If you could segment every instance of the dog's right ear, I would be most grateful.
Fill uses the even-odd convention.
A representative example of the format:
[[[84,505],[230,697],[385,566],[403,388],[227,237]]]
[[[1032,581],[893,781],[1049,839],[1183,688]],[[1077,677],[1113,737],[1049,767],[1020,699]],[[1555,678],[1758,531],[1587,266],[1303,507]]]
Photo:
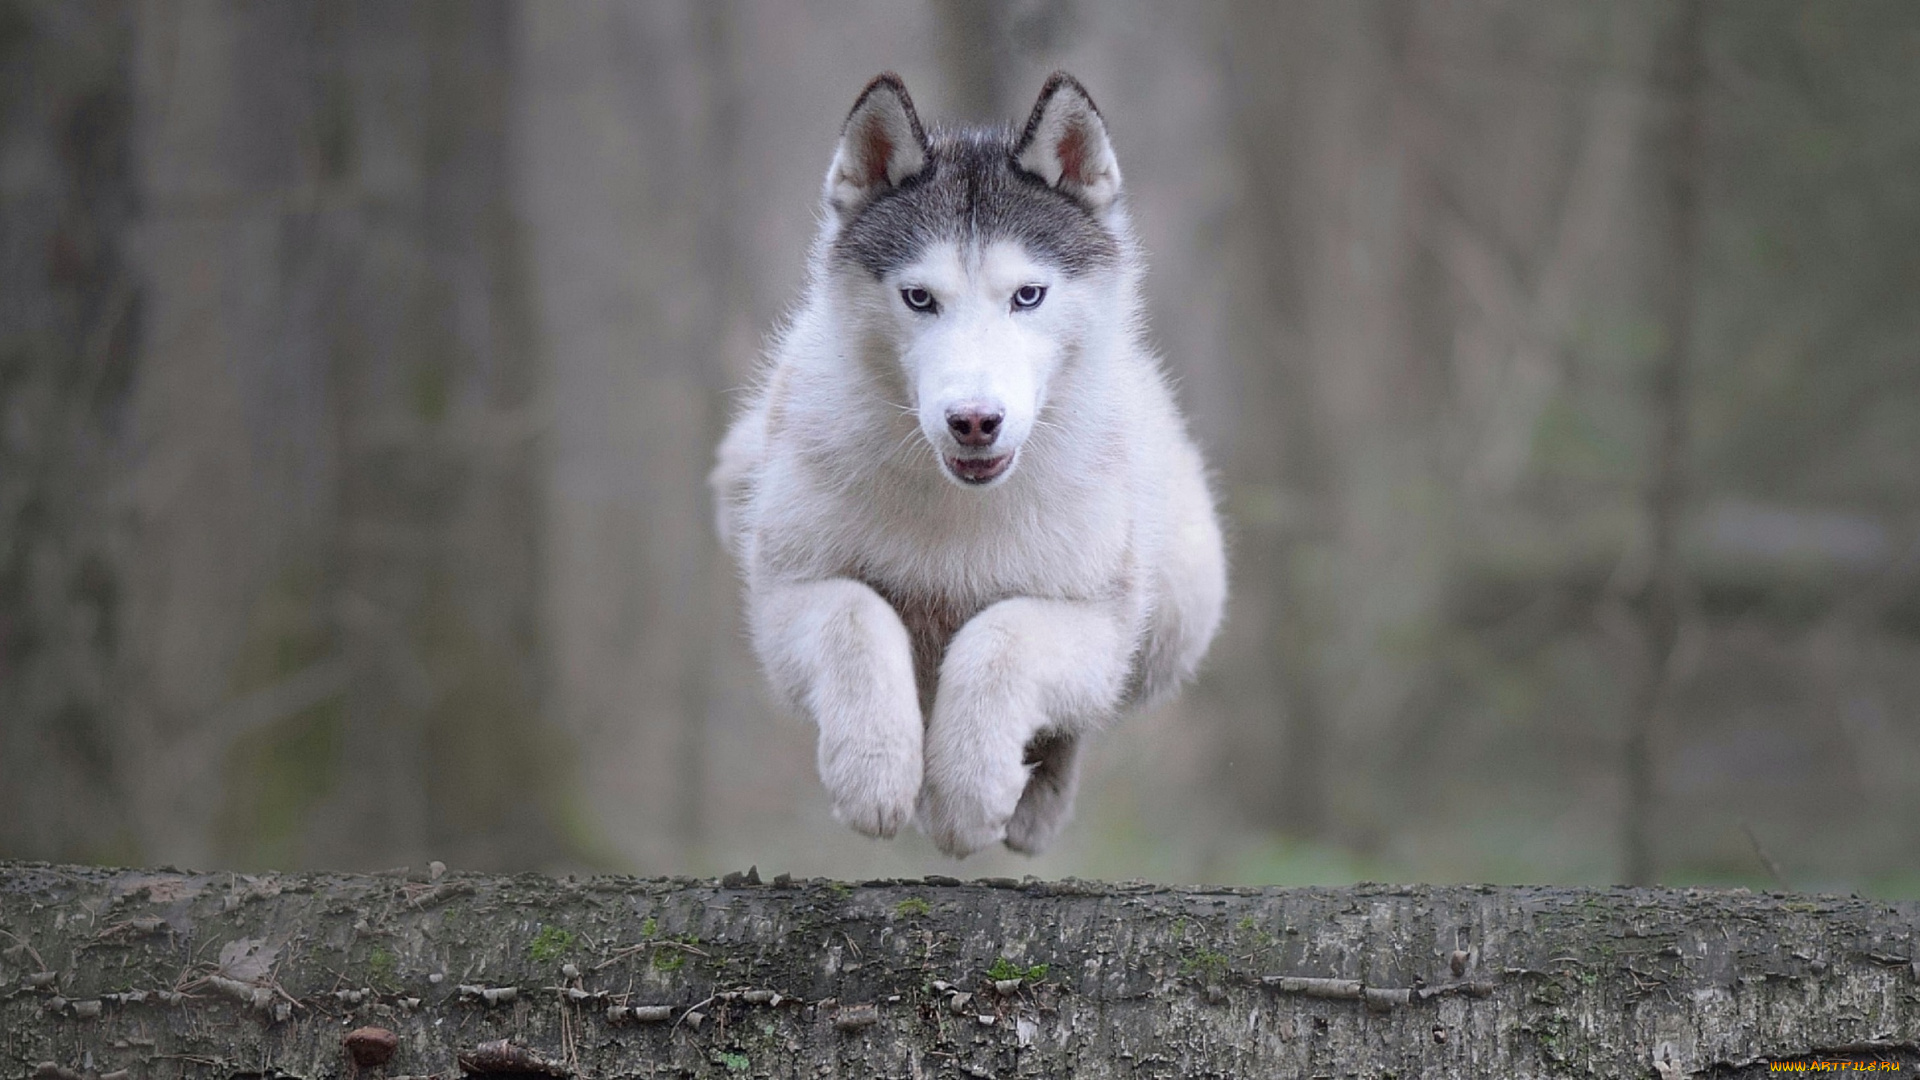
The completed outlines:
[[[825,185],[825,200],[843,222],[871,200],[921,170],[927,163],[929,144],[902,80],[890,71],[875,78],[862,90],[847,119]]]
[[[1058,70],[1047,80],[1013,153],[1019,165],[1094,213],[1100,214],[1113,204],[1120,191],[1121,177],[1102,117],[1084,87],[1070,75]]]

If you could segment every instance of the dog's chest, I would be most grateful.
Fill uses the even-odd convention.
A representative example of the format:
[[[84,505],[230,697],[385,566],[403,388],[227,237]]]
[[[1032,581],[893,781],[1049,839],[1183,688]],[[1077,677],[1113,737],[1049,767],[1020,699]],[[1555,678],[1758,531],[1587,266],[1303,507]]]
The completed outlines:
[[[923,713],[931,708],[940,665],[947,647],[960,628],[987,605],[921,592],[912,592],[890,588],[883,584],[869,582],[895,610],[909,634],[912,648],[915,676]]]
[[[1087,600],[1116,597],[1130,589],[1138,554],[1132,542],[1132,519],[1122,490],[1074,485],[1034,485],[1032,477],[1017,476],[1009,487],[989,493],[963,490],[944,482],[931,486],[888,485],[836,490],[809,489],[824,498],[781,501],[775,543],[762,549],[794,576],[849,577],[871,586],[891,605],[909,634],[922,709],[930,709],[943,657],[956,632],[987,607],[1009,597],[1032,596]],[[795,513],[803,505],[814,512]]]

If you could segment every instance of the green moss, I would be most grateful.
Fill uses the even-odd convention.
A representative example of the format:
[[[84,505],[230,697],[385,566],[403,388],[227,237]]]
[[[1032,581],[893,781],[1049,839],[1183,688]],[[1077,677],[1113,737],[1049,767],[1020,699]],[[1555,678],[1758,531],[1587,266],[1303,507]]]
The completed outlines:
[[[369,955],[368,968],[372,982],[391,986],[397,971],[398,958],[393,952],[381,946],[376,946]]]
[[[658,930],[658,925],[657,920],[653,917],[649,916],[643,922],[640,928],[641,935],[646,938],[651,938],[655,936]]]
[[[1182,958],[1180,972],[1184,975],[1210,982],[1217,982],[1227,974],[1229,967],[1229,958],[1219,952],[1208,950],[1201,950]]]
[[[925,916],[930,914],[931,909],[929,904],[923,899],[915,897],[900,901],[895,908],[895,915],[901,918]]]
[[[715,1055],[715,1060],[731,1072],[744,1072],[750,1068],[750,1060],[746,1055],[732,1052],[721,1052]]]
[[[654,969],[663,972],[675,972],[685,966],[687,954],[677,949],[661,948],[653,951],[651,964]]]
[[[1555,1064],[1563,1064],[1570,1060],[1570,1048],[1566,1045],[1573,1029],[1570,1019],[1563,1013],[1552,1011],[1529,1029],[1548,1060]]]
[[[536,962],[548,962],[556,959],[571,949],[575,941],[575,935],[570,931],[555,927],[548,926],[542,928],[529,944],[529,954]]]
[[[1036,964],[1024,968],[1005,957],[998,957],[987,972],[987,977],[995,982],[1016,979],[1032,983],[1039,982],[1045,978],[1049,970],[1047,964]]]

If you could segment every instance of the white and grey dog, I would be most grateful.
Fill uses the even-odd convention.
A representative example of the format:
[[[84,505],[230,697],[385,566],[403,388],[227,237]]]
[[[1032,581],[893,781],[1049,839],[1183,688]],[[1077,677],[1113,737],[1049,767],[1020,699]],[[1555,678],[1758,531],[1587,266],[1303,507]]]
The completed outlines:
[[[1080,738],[1125,709],[1163,699],[1196,669],[1220,622],[1226,585],[1222,539],[1199,453],[1186,432],[1157,359],[1141,340],[1140,259],[1121,196],[1122,181],[1102,117],[1079,82],[1061,72],[1048,80],[1024,129],[924,129],[898,76],[884,74],[864,88],[847,119],[824,186],[825,210],[804,302],[773,346],[764,376],[720,447],[713,476],[721,535],[744,569],[752,643],[771,683],[819,726],[818,768],[839,820],[866,834],[888,838],[912,817],[943,851],[959,857],[997,842],[1029,854],[1045,848],[1072,812]]]

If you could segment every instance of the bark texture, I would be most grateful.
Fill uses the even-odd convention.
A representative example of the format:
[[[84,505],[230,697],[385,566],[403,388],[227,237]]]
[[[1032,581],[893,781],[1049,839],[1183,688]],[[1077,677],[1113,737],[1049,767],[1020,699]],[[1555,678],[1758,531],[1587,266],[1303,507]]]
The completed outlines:
[[[824,881],[566,879],[396,872],[375,876],[191,874],[14,863],[0,869],[0,1071],[44,1080],[469,1075],[777,1077],[1744,1076],[1768,1072],[1767,1060],[1920,1062],[1920,990],[1913,952],[1920,904],[1734,891],[1461,886],[1219,890],[1027,880]]]

